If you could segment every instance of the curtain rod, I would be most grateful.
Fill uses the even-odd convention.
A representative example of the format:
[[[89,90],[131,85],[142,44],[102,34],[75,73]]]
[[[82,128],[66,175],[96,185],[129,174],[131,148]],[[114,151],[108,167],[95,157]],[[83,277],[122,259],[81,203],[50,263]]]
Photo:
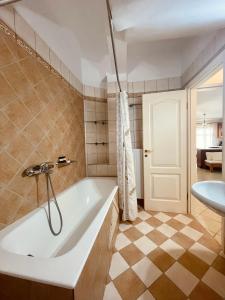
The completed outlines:
[[[112,20],[112,15],[110,7],[109,0],[106,0],[107,10],[108,14],[108,18],[110,30],[111,41],[112,45],[113,55],[115,68],[117,83],[118,83],[119,91],[122,92],[121,86],[119,78],[118,69],[117,59],[116,56],[115,45],[113,33]]]

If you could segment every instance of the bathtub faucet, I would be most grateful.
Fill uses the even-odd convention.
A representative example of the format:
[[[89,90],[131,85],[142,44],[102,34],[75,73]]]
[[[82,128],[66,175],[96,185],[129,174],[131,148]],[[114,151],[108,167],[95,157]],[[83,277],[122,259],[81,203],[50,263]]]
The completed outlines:
[[[29,177],[42,174],[52,173],[52,170],[54,167],[55,166],[53,162],[44,162],[38,165],[33,165],[24,170],[24,173],[23,171],[22,176],[27,176]]]

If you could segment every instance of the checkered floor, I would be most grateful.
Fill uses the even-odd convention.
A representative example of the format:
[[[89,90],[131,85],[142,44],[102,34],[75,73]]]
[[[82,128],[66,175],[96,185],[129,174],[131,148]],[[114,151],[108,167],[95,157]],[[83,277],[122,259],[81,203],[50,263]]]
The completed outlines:
[[[134,299],[143,300],[158,299],[174,300],[183,299],[210,300],[225,299],[225,258],[221,251],[221,247],[191,215],[150,212],[140,211],[137,220],[132,224],[128,222],[120,224],[115,246],[115,251],[113,255],[110,269],[108,283],[105,290],[104,300],[130,300]]]

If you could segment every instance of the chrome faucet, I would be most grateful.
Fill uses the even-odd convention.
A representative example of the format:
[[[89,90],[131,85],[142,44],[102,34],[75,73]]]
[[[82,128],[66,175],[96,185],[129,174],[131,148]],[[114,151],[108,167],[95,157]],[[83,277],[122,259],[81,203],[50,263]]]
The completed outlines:
[[[44,162],[38,165],[33,165],[29,167],[23,171],[22,176],[27,176],[29,177],[41,174],[51,173],[53,168],[55,166],[53,162]]]

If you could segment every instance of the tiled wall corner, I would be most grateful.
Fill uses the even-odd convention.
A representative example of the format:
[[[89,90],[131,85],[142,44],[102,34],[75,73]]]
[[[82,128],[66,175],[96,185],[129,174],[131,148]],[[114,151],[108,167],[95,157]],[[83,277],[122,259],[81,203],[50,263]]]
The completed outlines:
[[[85,136],[86,150],[87,172],[88,176],[108,176],[109,153],[108,136],[108,112],[106,96],[106,89],[92,86],[84,85],[84,100],[85,122]]]

